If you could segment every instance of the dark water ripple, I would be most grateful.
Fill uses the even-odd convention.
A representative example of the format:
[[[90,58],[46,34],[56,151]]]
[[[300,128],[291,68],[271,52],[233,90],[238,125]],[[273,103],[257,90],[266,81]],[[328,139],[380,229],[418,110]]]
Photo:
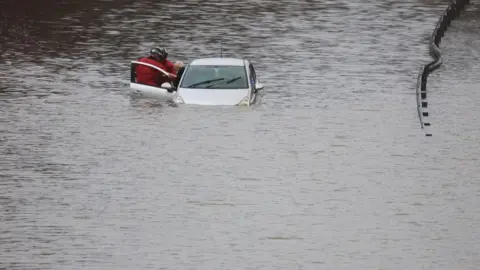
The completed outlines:
[[[122,1],[75,2],[43,2],[43,9],[32,2],[19,10],[20,2],[8,1],[0,13],[3,21],[0,55],[0,269],[456,269],[477,269],[480,262],[477,245],[480,240],[478,200],[480,189],[478,110],[478,48],[477,25],[479,4],[473,0],[465,15],[451,26],[441,45],[445,65],[429,77],[429,97],[434,136],[427,139],[417,125],[415,87],[418,68],[429,60],[426,42],[447,1],[278,1],[210,2],[189,0],[184,2]],[[166,44],[173,59],[188,61],[194,58],[219,54],[220,40],[227,55],[251,57],[266,88],[260,104],[251,108],[173,107],[152,102],[131,102],[128,97],[129,61],[144,54],[151,46]]]

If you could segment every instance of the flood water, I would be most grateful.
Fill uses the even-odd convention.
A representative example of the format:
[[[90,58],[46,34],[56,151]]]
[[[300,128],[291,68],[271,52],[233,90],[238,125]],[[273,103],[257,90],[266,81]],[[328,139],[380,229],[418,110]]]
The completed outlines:
[[[479,77],[480,66],[479,1],[472,1],[463,17],[453,23],[441,44],[445,64],[429,77],[429,107],[432,137],[425,137],[417,117],[415,89],[419,68],[430,61],[426,42],[449,1],[408,0],[264,1],[256,0],[211,2],[201,1],[86,1],[7,1],[0,5],[0,128],[0,269],[401,269],[478,269],[480,262],[480,184]],[[172,60],[190,61],[194,58],[219,55],[221,40],[224,55],[250,58],[265,89],[258,105],[251,107],[170,106],[160,103],[129,100],[129,61],[146,54],[152,46],[167,46]]]

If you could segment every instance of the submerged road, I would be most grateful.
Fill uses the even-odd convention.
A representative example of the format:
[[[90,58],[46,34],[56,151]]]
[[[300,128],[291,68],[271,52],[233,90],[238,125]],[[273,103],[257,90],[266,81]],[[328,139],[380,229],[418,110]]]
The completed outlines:
[[[434,137],[425,137],[417,121],[415,88],[419,67],[430,61],[427,44],[431,31],[449,1],[394,0],[375,2],[364,0],[310,1],[225,1],[218,3],[188,0],[180,4],[170,1],[72,1],[69,5],[46,1],[40,7],[28,2],[28,8],[19,9],[20,2],[7,1],[1,9],[0,74],[0,269],[399,269],[477,269],[480,264],[479,157],[479,75],[480,39],[478,27],[480,1],[472,1],[464,15],[453,23],[441,43],[444,65],[429,76],[429,113]],[[227,55],[251,58],[266,89],[259,104],[251,108],[227,108],[187,106],[172,107],[151,102],[132,103],[128,97],[129,61],[147,53],[151,46],[167,46],[172,60],[188,61],[197,57],[218,55],[220,39]]]

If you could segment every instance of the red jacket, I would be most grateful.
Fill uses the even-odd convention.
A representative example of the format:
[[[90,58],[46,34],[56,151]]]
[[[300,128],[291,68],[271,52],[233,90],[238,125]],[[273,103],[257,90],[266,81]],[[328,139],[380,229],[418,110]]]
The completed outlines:
[[[158,67],[167,72],[171,74],[169,79],[165,74],[150,67],[142,65],[137,65],[136,70],[136,77],[137,83],[149,85],[154,86],[159,86],[165,82],[167,82],[176,78],[176,72],[174,68],[174,64],[171,61],[167,60],[160,62],[148,57],[145,57],[138,60],[138,61],[150,64]]]

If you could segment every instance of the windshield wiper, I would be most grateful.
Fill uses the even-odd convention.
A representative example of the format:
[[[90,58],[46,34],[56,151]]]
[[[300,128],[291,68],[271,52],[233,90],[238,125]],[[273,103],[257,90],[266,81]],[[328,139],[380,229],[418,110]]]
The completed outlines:
[[[225,82],[225,84],[229,84],[237,80],[243,78],[240,76],[233,78]]]
[[[187,86],[187,88],[191,88],[196,86],[199,85],[203,84],[210,83],[222,80],[224,80],[224,78],[217,78],[219,79],[214,79],[202,81],[191,85],[189,86]]]
[[[229,84],[237,80],[243,78],[240,76],[233,78],[225,82],[223,82],[221,83]],[[206,86],[205,88],[210,88],[216,85],[218,85],[218,83],[216,84],[214,84]]]

